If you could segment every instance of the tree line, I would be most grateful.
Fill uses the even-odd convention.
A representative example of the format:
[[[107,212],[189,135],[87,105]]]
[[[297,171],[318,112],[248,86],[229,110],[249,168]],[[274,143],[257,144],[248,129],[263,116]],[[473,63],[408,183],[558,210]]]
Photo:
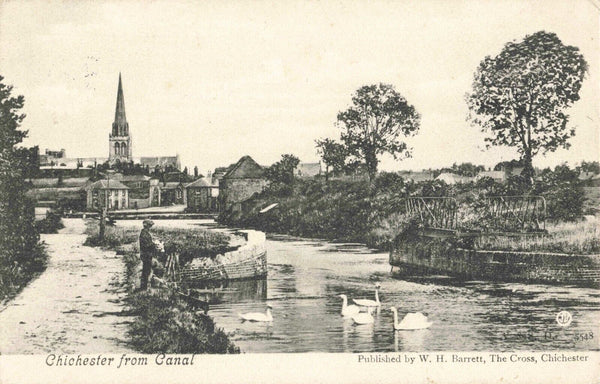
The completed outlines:
[[[566,112],[578,100],[583,80],[588,70],[587,63],[577,47],[564,45],[555,33],[539,31],[518,42],[508,42],[497,56],[486,56],[476,69],[473,77],[472,90],[465,96],[469,111],[467,120],[484,133],[486,146],[500,146],[515,147],[520,156],[519,161],[524,167],[523,174],[529,185],[533,185],[533,160],[536,155],[570,147],[569,139],[575,135],[575,129],[568,126],[570,115]],[[363,166],[372,182],[376,174],[380,156],[388,153],[396,159],[411,157],[411,150],[404,139],[418,133],[420,126],[420,113],[390,84],[376,84],[361,87],[352,96],[352,105],[345,110],[338,113],[336,125],[340,130],[340,139],[323,138],[316,141],[317,151],[326,167],[326,178],[330,172],[348,172]]]

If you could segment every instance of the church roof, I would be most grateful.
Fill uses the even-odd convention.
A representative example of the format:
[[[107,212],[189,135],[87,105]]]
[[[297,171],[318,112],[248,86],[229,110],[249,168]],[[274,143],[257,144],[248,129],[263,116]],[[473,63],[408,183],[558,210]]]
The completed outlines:
[[[234,166],[229,169],[227,173],[222,177],[225,179],[260,179],[264,177],[264,169],[258,164],[249,156],[243,156]]]

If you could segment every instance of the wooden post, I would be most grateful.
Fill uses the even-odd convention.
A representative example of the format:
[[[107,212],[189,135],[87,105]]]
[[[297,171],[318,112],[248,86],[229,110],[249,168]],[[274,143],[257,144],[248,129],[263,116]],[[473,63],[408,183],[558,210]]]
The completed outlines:
[[[99,233],[99,240],[102,241],[104,240],[105,234],[105,224],[106,212],[106,208],[103,206],[100,211]]]

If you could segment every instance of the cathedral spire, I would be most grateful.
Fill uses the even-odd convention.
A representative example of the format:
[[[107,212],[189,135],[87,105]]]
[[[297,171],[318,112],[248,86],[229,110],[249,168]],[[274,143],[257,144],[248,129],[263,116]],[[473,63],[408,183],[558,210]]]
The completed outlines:
[[[131,137],[129,131],[129,126],[126,118],[121,73],[119,73],[119,79],[116,104],[114,121],[112,125],[112,130],[109,136],[109,161],[113,162],[117,160],[122,161],[131,161],[132,152],[131,147]]]
[[[118,128],[116,134],[116,135],[120,136],[124,136],[128,135],[128,125],[126,119],[124,99],[123,90],[122,86],[121,73],[119,73],[119,79],[117,97],[115,113],[115,118],[113,126],[114,128]]]

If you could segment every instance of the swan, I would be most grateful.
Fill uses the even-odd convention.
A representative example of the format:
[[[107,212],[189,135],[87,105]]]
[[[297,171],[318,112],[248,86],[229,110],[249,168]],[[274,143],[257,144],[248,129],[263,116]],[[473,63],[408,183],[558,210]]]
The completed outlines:
[[[372,315],[369,313],[359,313],[352,316],[352,319],[355,324],[360,325],[366,324],[370,324],[374,323],[374,319]]]
[[[377,284],[375,286],[375,300],[365,299],[353,299],[353,302],[359,306],[366,307],[380,307],[381,305],[379,298],[378,291],[381,285]]]
[[[342,316],[351,316],[356,314],[360,312],[360,308],[358,306],[354,305],[348,305],[347,302],[347,296],[343,294],[340,294],[339,297],[341,297],[343,300],[342,308],[341,312]]]
[[[243,320],[241,321],[262,322],[271,322],[274,320],[273,319],[271,311],[272,307],[271,305],[267,305],[266,313],[255,312],[251,313],[239,314],[239,317]]]
[[[397,310],[394,306],[389,309],[393,312],[394,322],[394,330],[412,330],[425,329],[431,326],[432,322],[429,322],[427,317],[420,312],[414,313],[409,313],[405,315],[401,322],[398,322],[398,317]]]

